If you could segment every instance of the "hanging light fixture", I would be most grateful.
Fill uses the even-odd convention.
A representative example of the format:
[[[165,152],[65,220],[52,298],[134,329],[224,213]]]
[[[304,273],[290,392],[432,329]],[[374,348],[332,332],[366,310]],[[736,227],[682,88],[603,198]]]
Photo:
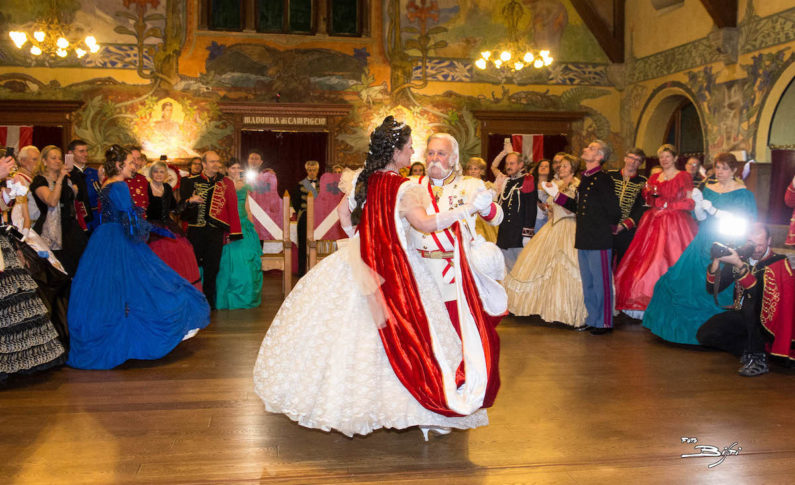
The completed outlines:
[[[90,53],[96,53],[101,49],[94,36],[89,35],[82,39],[78,39],[71,33],[71,26],[62,21],[55,0],[52,0],[50,8],[44,17],[35,21],[29,31],[10,31],[9,36],[16,47],[21,50],[26,51],[32,56],[34,64],[39,58],[46,63],[54,59],[64,59],[72,55],[79,59]]]
[[[475,66],[481,70],[493,69],[517,72],[527,67],[532,67],[538,69],[551,65],[554,60],[551,56],[549,50],[543,50],[536,52],[526,43],[520,40],[518,34],[518,25],[524,13],[524,7],[516,0],[512,0],[501,10],[507,25],[508,41],[499,44],[492,49],[482,51],[479,58],[475,62]]]

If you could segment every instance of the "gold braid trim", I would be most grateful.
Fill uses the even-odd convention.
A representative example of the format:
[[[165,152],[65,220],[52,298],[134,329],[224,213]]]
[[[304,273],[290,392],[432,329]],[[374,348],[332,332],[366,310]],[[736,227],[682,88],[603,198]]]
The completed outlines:
[[[219,214],[220,216],[226,203],[225,194],[225,185],[222,179],[213,186],[209,214],[211,218],[222,223],[226,226],[229,226],[226,222],[219,219]]]
[[[760,314],[760,320],[764,328],[770,333],[769,327],[772,322],[781,298],[779,289],[776,283],[774,271],[768,265],[764,272],[764,287],[762,302],[762,306]]]

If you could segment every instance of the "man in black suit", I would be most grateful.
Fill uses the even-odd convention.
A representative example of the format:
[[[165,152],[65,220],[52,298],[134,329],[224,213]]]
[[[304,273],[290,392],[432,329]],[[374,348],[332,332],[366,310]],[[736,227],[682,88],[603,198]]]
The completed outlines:
[[[318,195],[318,186],[319,163],[314,160],[310,160],[305,163],[305,168],[307,177],[301,180],[291,195],[291,204],[297,215],[298,258],[298,272],[299,276],[303,276],[306,272],[307,266],[307,254],[306,241],[307,221],[306,214],[308,193],[311,193],[315,199]]]

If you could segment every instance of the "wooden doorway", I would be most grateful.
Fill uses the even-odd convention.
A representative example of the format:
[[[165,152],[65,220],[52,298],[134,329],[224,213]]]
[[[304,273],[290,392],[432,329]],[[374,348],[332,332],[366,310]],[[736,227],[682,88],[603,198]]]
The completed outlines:
[[[321,175],[329,164],[327,158],[329,133],[325,132],[262,130],[241,130],[240,155],[244,160],[251,149],[259,149],[263,154],[263,166],[272,169],[276,172],[280,192],[293,189],[306,175],[304,165],[307,160],[315,160],[319,162]]]
[[[504,139],[514,134],[538,134],[543,135],[544,148],[543,152],[544,158],[552,158],[556,152],[568,150],[571,145],[570,135],[572,123],[580,120],[585,116],[586,112],[525,112],[503,111],[473,111],[474,116],[480,121],[481,155],[489,164],[502,151]]]
[[[52,144],[65,149],[73,135],[73,129],[72,114],[82,106],[82,101],[1,100],[0,105],[0,126],[28,126],[33,127],[32,139],[31,143],[39,148]]]

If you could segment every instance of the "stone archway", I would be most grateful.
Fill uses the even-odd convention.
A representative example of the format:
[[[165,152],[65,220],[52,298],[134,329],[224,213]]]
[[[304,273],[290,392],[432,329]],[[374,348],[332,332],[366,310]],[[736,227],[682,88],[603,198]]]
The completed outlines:
[[[705,155],[708,148],[706,140],[706,131],[702,110],[688,89],[680,83],[666,83],[653,91],[648,98],[639,116],[635,134],[634,145],[640,147],[647,153],[654,154],[663,142],[672,114],[685,102],[689,102],[696,108],[703,138],[703,144]]]
[[[789,93],[788,98],[793,95],[793,90],[795,90],[795,63],[792,63],[783,71],[771,88],[763,101],[758,120],[754,144],[754,157],[758,162],[769,163],[771,160],[771,154],[769,146],[771,142],[771,132],[777,114],[781,114],[783,110],[788,108],[785,106],[780,106],[782,102],[786,102],[785,96]],[[791,109],[793,105],[789,105]]]

